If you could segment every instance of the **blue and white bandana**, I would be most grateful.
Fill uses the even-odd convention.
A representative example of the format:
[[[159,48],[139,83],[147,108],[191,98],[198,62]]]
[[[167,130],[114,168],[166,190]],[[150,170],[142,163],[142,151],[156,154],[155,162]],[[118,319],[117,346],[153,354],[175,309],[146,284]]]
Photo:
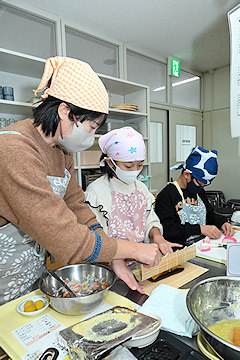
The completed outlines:
[[[203,183],[208,185],[215,178],[217,174],[218,169],[217,158],[217,150],[206,150],[200,147],[201,146],[197,146],[191,153],[187,159],[183,164],[177,164],[169,169],[172,170],[177,170],[181,168],[190,172],[192,176]]]

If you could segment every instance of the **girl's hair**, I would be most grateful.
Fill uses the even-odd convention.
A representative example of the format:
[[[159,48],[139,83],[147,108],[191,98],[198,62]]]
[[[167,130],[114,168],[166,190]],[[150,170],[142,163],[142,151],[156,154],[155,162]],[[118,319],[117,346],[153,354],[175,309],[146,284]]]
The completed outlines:
[[[56,98],[51,96],[47,96],[37,108],[33,109],[34,123],[35,127],[36,126],[42,125],[42,129],[43,133],[47,136],[51,135],[54,136],[56,132],[60,119],[58,113],[58,108],[61,103],[64,103],[70,108],[69,117],[70,120],[74,121],[73,114],[76,116],[77,121],[80,121],[81,123],[86,120],[91,121],[95,121],[99,118],[101,127],[107,119],[108,115],[100,112],[84,109],[62,100]]]
[[[104,166],[100,166],[100,168],[101,172],[108,175],[108,179],[109,179],[113,178],[114,174],[114,172],[111,168],[107,163],[105,160],[105,164]],[[105,158],[103,157],[107,157],[107,155],[103,153],[102,154],[100,158],[100,162]]]

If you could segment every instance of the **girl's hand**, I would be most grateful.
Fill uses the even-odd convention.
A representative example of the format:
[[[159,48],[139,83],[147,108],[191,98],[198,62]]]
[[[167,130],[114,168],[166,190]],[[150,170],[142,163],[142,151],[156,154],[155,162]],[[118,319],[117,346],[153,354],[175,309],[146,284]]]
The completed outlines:
[[[181,244],[168,242],[167,239],[166,241],[162,235],[157,235],[159,236],[155,236],[153,240],[155,244],[156,243],[158,245],[159,249],[163,255],[165,255],[173,252],[172,247],[177,247],[181,248],[182,246]]]
[[[221,237],[221,232],[216,226],[212,225],[200,225],[201,233],[202,234],[209,237],[213,239],[217,239]]]
[[[235,232],[232,225],[230,223],[226,222],[222,225],[222,229],[223,231],[225,236],[230,236],[231,238],[232,234],[233,236]]]

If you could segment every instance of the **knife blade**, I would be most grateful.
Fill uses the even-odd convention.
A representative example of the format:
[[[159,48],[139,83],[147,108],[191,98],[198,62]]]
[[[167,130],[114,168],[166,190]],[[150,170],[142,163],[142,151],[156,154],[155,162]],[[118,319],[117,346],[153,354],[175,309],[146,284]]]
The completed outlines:
[[[226,249],[227,249],[227,243],[202,243],[202,248],[209,248],[209,247],[213,248],[218,247],[222,247]]]

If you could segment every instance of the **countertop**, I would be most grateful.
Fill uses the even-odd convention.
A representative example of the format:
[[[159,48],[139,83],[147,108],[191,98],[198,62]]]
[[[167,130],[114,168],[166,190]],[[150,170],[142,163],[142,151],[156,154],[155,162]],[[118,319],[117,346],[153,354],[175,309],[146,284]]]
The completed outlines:
[[[209,271],[181,287],[180,289],[189,289],[197,283],[205,279],[218,276],[226,276],[226,265],[213,261],[197,257],[188,261],[199,266],[204,267],[209,269]],[[111,290],[121,295],[126,297],[135,303],[141,306],[145,302],[148,297],[147,295],[143,295],[139,293],[128,288],[126,284],[121,280],[117,279]],[[180,336],[172,334],[179,340],[199,351],[197,344],[196,336],[190,339],[190,338]]]
[[[217,262],[196,257],[188,262],[210,269],[210,270],[192,281],[181,287],[187,289],[204,279],[216,276],[222,276],[226,275],[226,266],[223,264]],[[134,303],[140,306],[145,302],[148,297],[147,295],[143,295],[135,291],[130,290],[125,283],[121,279],[117,279],[111,290],[117,294],[121,295],[132,301]],[[171,334],[181,341],[185,344],[189,346],[198,351],[199,351],[197,344],[196,337],[190,338],[180,336]],[[0,349],[0,356],[1,354],[1,347]]]

